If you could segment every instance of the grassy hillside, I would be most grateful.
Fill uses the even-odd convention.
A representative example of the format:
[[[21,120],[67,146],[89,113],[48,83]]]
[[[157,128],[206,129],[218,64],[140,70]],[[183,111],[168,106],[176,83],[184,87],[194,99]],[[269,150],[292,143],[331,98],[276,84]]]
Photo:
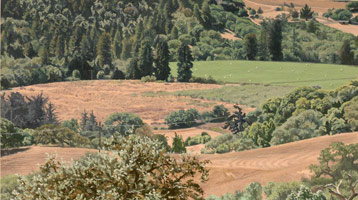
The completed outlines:
[[[210,75],[217,80],[229,83],[258,83],[278,85],[306,86],[309,85],[318,85],[326,89],[334,89],[352,79],[357,78],[358,74],[358,67],[341,65],[327,64],[304,63],[282,62],[242,61],[200,61],[194,63],[193,76],[201,77],[205,77]],[[174,76],[176,76],[177,70],[176,62],[170,64]]]

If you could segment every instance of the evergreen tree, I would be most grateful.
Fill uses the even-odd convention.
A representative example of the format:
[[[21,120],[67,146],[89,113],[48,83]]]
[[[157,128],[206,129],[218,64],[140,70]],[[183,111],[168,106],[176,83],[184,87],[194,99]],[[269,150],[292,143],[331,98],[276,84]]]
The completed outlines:
[[[43,45],[40,49],[39,54],[40,60],[41,58],[41,63],[42,65],[46,65],[49,64],[49,54],[48,49],[46,45]]]
[[[88,115],[85,109],[84,111],[81,115],[80,128],[81,126],[82,131],[85,131],[86,130],[86,126],[88,121]]]
[[[55,55],[57,59],[59,59],[63,58],[65,49],[65,45],[64,38],[61,34],[57,37],[56,46]]]
[[[161,41],[157,43],[155,51],[155,56],[154,60],[155,64],[155,71],[156,79],[159,80],[163,80],[167,81],[170,74],[169,59],[169,49],[168,45],[166,41]]]
[[[57,119],[57,114],[56,116],[54,105],[50,102],[47,107],[46,110],[46,124],[57,124],[59,123]]]
[[[312,11],[310,7],[306,4],[305,5],[300,11],[300,17],[301,19],[305,19],[307,21],[308,19],[312,19],[313,17],[314,11]]]
[[[136,56],[138,55],[139,49],[141,47],[141,43],[143,40],[145,30],[144,27],[143,22],[144,21],[140,20],[136,27],[135,36],[135,43],[134,41],[132,49],[133,51],[133,55]]]
[[[274,21],[270,23],[269,32],[269,48],[271,56],[271,60],[276,61],[280,61],[283,59],[282,46],[282,38],[283,40],[282,31],[282,21],[279,19],[275,19]]]
[[[172,148],[172,152],[175,153],[186,153],[185,143],[181,135],[179,135],[176,133],[175,132],[175,137],[173,139]]]
[[[172,39],[178,39],[179,35],[179,32],[177,27],[175,26],[173,26],[173,27],[170,34],[170,39],[174,40]]]
[[[80,54],[82,58],[82,59],[87,60],[91,60],[91,57],[93,57],[91,52],[91,48],[90,43],[86,35],[84,34],[82,37],[80,44]]]
[[[122,34],[120,30],[117,30],[114,37],[113,46],[113,54],[117,59],[121,59],[120,58],[122,47]]]
[[[128,79],[139,79],[141,78],[141,74],[139,69],[138,66],[138,59],[136,58],[132,58],[128,66],[126,77]]]
[[[209,1],[208,0],[204,0],[206,1],[203,3],[201,12],[202,20],[203,24],[202,24],[205,28],[210,29],[213,22],[213,17],[211,16],[211,12],[209,4]]]
[[[141,75],[141,77],[152,75],[153,71],[153,56],[152,49],[148,40],[144,40],[141,45],[138,58],[138,67],[140,71]]]
[[[198,4],[195,4],[194,8],[194,12],[193,13],[194,17],[198,18],[196,19],[201,23],[199,24],[204,24],[204,22],[202,18],[200,10]]]
[[[258,50],[257,46],[257,41],[256,34],[252,33],[245,35],[244,44],[246,52],[246,56],[248,60],[254,60],[257,54]]]
[[[31,58],[35,57],[36,55],[35,49],[34,51],[32,44],[30,43],[32,42],[29,42],[25,44],[24,47],[24,51],[23,49],[24,56]]]
[[[85,128],[86,131],[97,131],[98,129],[96,118],[92,110],[90,114],[90,115],[87,121]]]
[[[350,41],[349,40],[345,40],[342,45],[339,52],[340,57],[343,64],[345,64],[349,65],[353,63],[354,58],[354,54],[351,49],[350,45]]]
[[[124,39],[123,39],[122,43],[122,47],[121,56],[120,56],[122,60],[126,60],[131,57],[131,44],[128,40],[128,38]]]
[[[182,44],[178,50],[178,65],[177,63],[178,69],[178,75],[177,80],[180,82],[188,82],[192,77],[192,73],[191,69],[193,66],[193,62],[192,64],[193,59],[190,49],[188,45]]]
[[[104,65],[108,65],[111,67],[112,67],[112,63],[111,46],[111,41],[110,34],[103,32],[99,39],[97,47],[97,53],[98,63],[100,67],[104,67]]]
[[[223,128],[225,129],[229,128],[230,130],[233,134],[237,134],[240,132],[244,131],[244,123],[246,123],[245,116],[247,115],[241,111],[243,110],[237,105],[234,105],[234,108],[237,109],[227,120]]]
[[[268,30],[268,23],[265,19],[261,24],[261,29],[259,43],[259,49],[258,51],[259,59],[263,61],[271,59],[270,58],[270,53],[268,47],[269,37]]]

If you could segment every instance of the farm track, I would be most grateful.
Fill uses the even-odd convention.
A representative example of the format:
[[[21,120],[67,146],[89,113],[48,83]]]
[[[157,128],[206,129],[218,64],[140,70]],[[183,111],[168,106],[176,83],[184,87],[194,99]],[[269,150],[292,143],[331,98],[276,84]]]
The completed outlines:
[[[199,155],[200,160],[204,160],[208,159],[212,162],[208,167],[210,170],[209,182],[202,184],[206,195],[221,195],[228,192],[233,192],[238,189],[243,190],[249,183],[256,181],[266,185],[270,181],[284,182],[293,181],[299,181],[302,177],[306,177],[310,175],[309,166],[311,164],[317,163],[317,158],[321,150],[329,146],[331,143],[340,141],[347,144],[358,143],[358,133],[347,133],[331,136],[324,136],[268,148],[258,149],[241,152],[234,152],[225,154]],[[59,159],[66,161],[74,160],[79,158],[87,152],[94,152],[97,150],[89,149],[82,149],[32,146],[29,150],[6,156],[1,158],[2,167],[1,172],[1,176],[12,174],[28,174],[38,169],[37,163],[43,164],[47,156],[46,153],[52,154],[57,153]],[[193,149],[203,147],[203,145],[197,147],[193,145]]]

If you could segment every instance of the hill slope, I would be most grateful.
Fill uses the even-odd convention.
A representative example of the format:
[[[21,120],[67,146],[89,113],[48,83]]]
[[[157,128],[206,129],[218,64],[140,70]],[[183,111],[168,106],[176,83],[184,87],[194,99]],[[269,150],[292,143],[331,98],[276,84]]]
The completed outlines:
[[[317,158],[321,150],[327,147],[334,142],[340,141],[347,144],[358,143],[358,133],[349,133],[331,136],[325,136],[278,146],[267,148],[234,153],[210,155],[200,155],[200,159],[207,159],[211,160],[209,181],[202,185],[207,196],[211,194],[220,195],[229,192],[233,192],[238,189],[242,189],[251,182],[256,181],[265,184],[270,181],[289,181],[300,180],[302,176],[307,176],[309,172],[308,168],[310,164],[317,162]],[[1,176],[12,174],[28,174],[38,169],[37,163],[44,164],[46,157],[46,153],[52,154],[57,153],[59,159],[63,158],[63,160],[68,161],[72,159],[77,159],[82,156],[87,152],[93,152],[96,150],[90,149],[83,149],[31,146],[29,150],[7,156],[1,158],[2,167],[1,172]]]

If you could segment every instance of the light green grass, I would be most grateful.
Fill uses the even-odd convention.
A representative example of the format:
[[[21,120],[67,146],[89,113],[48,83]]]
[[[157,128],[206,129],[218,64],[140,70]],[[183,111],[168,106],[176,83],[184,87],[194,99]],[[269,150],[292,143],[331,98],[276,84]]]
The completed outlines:
[[[206,77],[211,75],[214,79],[228,83],[259,83],[277,85],[306,86],[320,86],[325,89],[334,89],[346,83],[350,80],[354,79],[358,77],[358,67],[341,65],[289,62],[277,62],[255,61],[199,61],[194,63],[193,76],[202,77]],[[176,63],[170,63],[173,75],[173,76],[177,77],[177,68]]]
[[[203,90],[189,90],[173,92],[157,92],[159,93],[149,92],[144,93],[141,95],[150,97],[157,96],[175,95],[176,96],[187,96],[192,98],[196,98],[205,99],[216,101],[232,103],[236,103],[253,107],[257,107],[261,105],[265,101],[269,98],[277,97],[281,97],[290,92],[294,87],[292,86],[265,85],[262,84],[241,84],[243,85],[231,86],[224,86],[220,88],[211,89]]]

